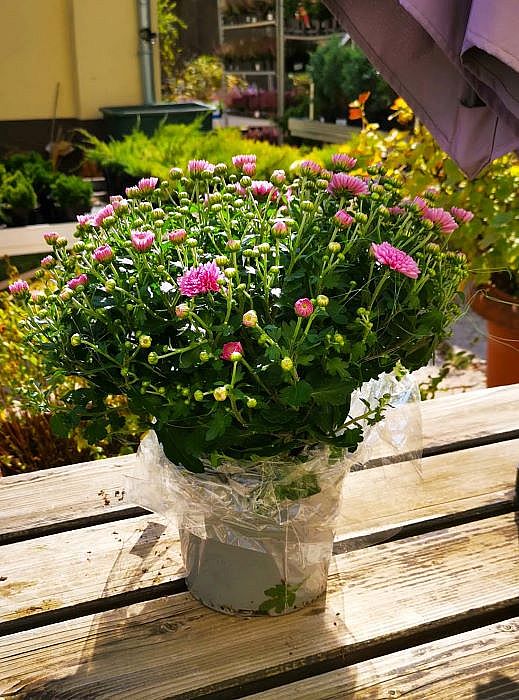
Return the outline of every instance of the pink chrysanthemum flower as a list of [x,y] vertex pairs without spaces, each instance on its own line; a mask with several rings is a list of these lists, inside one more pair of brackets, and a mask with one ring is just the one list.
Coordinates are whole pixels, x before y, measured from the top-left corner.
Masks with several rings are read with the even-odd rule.
[[113,216],[114,212],[113,206],[110,204],[108,204],[95,214],[92,223],[96,226],[100,226],[103,221],[109,216]]
[[428,203],[421,197],[417,196],[412,200],[412,204],[414,205],[423,212],[424,210],[428,208]]
[[393,206],[388,208],[389,213],[393,215],[399,215],[405,213],[405,209],[399,206]]
[[82,214],[76,216],[77,221],[79,226],[86,226],[92,223],[94,218],[91,214]]
[[118,196],[120,197],[110,197],[110,204],[112,205],[114,212],[118,210],[121,207],[128,205],[128,201],[122,197]]
[[[253,172],[255,172],[256,162],[256,155],[252,154],[240,154],[232,157],[232,162],[235,167],[243,172],[244,165],[250,165],[254,166]],[[249,175],[252,173],[244,173]]]
[[138,187],[136,186],[125,187],[125,193],[127,198],[135,198],[139,196],[140,195],[140,191]]
[[9,285],[8,288],[9,292],[13,295],[19,295],[29,291],[29,285],[25,280],[19,279]]
[[251,191],[254,197],[261,199],[265,199],[268,197],[272,200],[277,199],[279,193],[277,189],[271,182],[263,180],[259,181],[254,179],[251,184]]
[[44,239],[47,244],[51,245],[55,244],[59,237],[59,234],[56,232],[47,232],[42,235]]
[[270,179],[273,184],[278,185],[282,185],[286,180],[286,175],[285,170],[281,169],[277,169],[273,171],[273,172]]
[[341,209],[336,212],[333,218],[337,224],[343,228],[347,228],[354,222],[354,218],[348,213],[345,210]]
[[40,263],[41,267],[45,268],[49,268],[53,266],[54,265],[56,261],[54,257],[50,255],[48,255],[41,259]]
[[86,285],[88,281],[88,279],[87,275],[83,273],[84,274],[81,274],[77,277],[72,279],[67,282],[67,286],[71,289],[75,290],[77,287]]
[[402,274],[410,278],[415,279],[419,276],[420,270],[414,259],[403,251],[396,248],[387,242],[379,244],[372,243],[371,249],[377,261]]
[[314,306],[309,298],[301,298],[294,303],[294,308],[296,315],[300,317],[305,318],[311,315],[314,311]]
[[450,211],[452,215],[458,224],[466,223],[472,220],[474,216],[473,212],[460,208],[456,207],[452,207]]
[[430,220],[439,229],[441,233],[449,234],[458,228],[458,225],[450,213],[441,208],[430,208],[426,207],[422,212],[422,216],[426,219]]
[[337,153],[332,155],[331,159],[334,167],[340,170],[348,171],[354,168],[357,162],[357,159],[344,153]]
[[177,245],[183,242],[187,238],[187,233],[184,229],[180,228],[169,232],[168,237],[169,241]]
[[242,168],[243,175],[250,176],[250,177],[254,175],[256,171],[256,164],[252,163],[245,163]]
[[303,160],[299,166],[300,173],[305,176],[312,177],[316,177],[320,173],[322,168],[319,164],[314,161],[310,160]]
[[188,162],[188,170],[189,174],[196,176],[201,174],[205,172],[214,173],[214,165],[204,159],[193,159]]
[[272,231],[275,237],[282,237],[286,235],[288,231],[288,227],[286,223],[283,219],[277,219],[274,220],[272,227]]
[[220,358],[228,361],[232,360],[233,353],[238,353],[243,356],[243,348],[240,342],[231,341],[224,344],[221,353]]
[[181,294],[191,297],[208,292],[217,292],[220,288],[219,282],[221,275],[219,268],[214,261],[190,269],[181,276],[177,278],[177,280]]
[[327,191],[332,194],[337,196],[344,195],[352,195],[356,196],[370,193],[369,192],[369,188],[367,183],[360,178],[340,172],[332,175]]
[[137,184],[138,189],[142,192],[149,192],[153,191],[156,187],[158,182],[158,177],[150,177],[146,178],[141,178]]
[[98,247],[93,251],[92,256],[97,262],[107,262],[113,259],[114,255],[112,248],[109,245],[105,244],[99,247]]
[[153,244],[155,239],[155,234],[151,231],[145,231],[131,230],[131,241],[132,245],[136,250],[140,252],[144,252],[151,248]]

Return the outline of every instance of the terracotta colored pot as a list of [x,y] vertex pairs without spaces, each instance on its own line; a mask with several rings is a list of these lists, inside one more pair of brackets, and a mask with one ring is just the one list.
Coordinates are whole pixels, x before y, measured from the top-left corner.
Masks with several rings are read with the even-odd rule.
[[478,287],[474,292],[471,299],[471,306],[479,315],[486,319],[488,335],[487,344],[487,386],[491,387],[519,383],[519,298],[508,295],[492,285]]

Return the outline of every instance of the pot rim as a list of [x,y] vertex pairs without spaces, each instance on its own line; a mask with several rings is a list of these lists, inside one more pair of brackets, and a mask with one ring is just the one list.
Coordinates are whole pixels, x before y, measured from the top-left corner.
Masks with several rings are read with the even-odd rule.
[[519,297],[515,297],[501,290],[491,283],[476,286],[469,289],[469,303],[472,309],[486,320],[506,328],[519,331]]

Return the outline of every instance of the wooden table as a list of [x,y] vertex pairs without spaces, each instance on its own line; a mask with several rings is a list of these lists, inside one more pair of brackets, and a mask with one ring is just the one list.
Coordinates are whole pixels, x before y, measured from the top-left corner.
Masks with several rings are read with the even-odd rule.
[[[419,474],[419,488],[406,498],[402,487],[393,498],[389,483],[402,483],[414,470],[405,460],[351,474],[348,481],[352,507],[352,528],[337,538],[326,598],[298,612],[279,618],[235,618],[216,613],[197,603],[185,589],[175,529],[158,516],[127,504],[122,493],[123,475],[134,458],[130,456],[0,479],[0,698],[153,699],[161,698],[337,700],[347,698],[473,698],[478,699],[519,698],[519,556],[515,485],[519,451],[519,389],[519,385],[448,396],[422,405],[425,453]],[[355,550],[360,530],[369,531],[380,543]],[[386,484],[382,492],[372,484]]]

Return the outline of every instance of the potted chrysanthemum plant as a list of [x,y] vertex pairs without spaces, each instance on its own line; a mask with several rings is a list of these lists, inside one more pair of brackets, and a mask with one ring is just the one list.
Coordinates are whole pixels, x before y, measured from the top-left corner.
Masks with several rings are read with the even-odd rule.
[[235,156],[231,165],[192,160],[185,171],[173,167],[168,180],[144,179],[95,215],[80,218],[72,251],[56,233],[45,236],[53,251],[42,260],[43,294],[30,294],[25,281],[13,282],[11,292],[27,304],[29,341],[46,355],[51,370],[82,378],[84,386],[66,396],[52,423],[63,433],[86,421],[93,437],[118,432],[120,417],[110,408],[116,400],[154,431],[166,457],[157,457],[156,444],[145,442],[142,459],[162,459],[159,488],[167,490],[178,514],[189,588],[205,603],[220,610],[278,614],[304,605],[324,591],[333,537],[333,517],[337,508],[344,470],[341,456],[360,445],[364,427],[382,420],[391,396],[385,392],[352,414],[351,395],[365,382],[402,365],[412,370],[425,364],[459,312],[455,296],[465,273],[464,256],[446,250],[449,214],[430,210],[402,197],[400,181],[377,166],[364,175],[349,174],[356,164],[353,158],[340,153],[333,158],[334,172],[303,160],[289,176],[277,169],[268,181],[253,180],[256,164],[254,155]]

